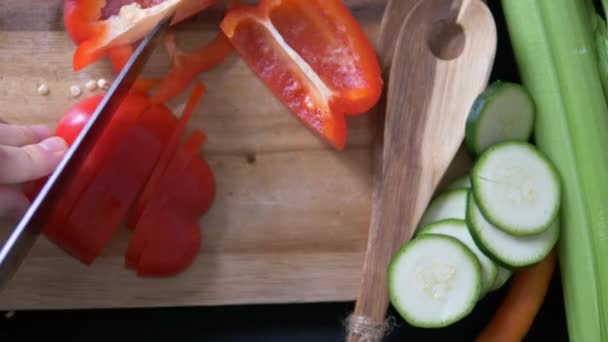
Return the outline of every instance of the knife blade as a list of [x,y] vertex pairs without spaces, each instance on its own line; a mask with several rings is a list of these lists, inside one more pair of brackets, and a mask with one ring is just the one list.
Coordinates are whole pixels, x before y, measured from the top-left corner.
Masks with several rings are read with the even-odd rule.
[[16,272],[36,241],[49,217],[49,215],[59,203],[61,194],[68,185],[69,180],[74,176],[94,146],[97,140],[111,120],[113,114],[127,95],[140,74],[163,34],[169,26],[173,16],[169,16],[158,23],[154,28],[140,43],[127,63],[123,68],[110,88],[61,161],[49,177],[45,184],[17,223],[0,249],[0,291]]

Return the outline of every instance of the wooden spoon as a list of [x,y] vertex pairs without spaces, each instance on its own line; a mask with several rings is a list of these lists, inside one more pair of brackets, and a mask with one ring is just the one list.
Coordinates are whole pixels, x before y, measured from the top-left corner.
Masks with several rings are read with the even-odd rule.
[[436,188],[462,143],[466,118],[476,96],[484,90],[489,79],[496,51],[496,27],[490,10],[479,0],[424,0],[418,2],[404,20],[399,32],[390,70],[382,149],[377,149],[382,161],[381,167],[375,168],[371,221],[361,283],[354,313],[350,320],[348,341],[378,341],[383,335],[384,319],[388,306],[387,269],[394,252],[411,238],[420,219]]

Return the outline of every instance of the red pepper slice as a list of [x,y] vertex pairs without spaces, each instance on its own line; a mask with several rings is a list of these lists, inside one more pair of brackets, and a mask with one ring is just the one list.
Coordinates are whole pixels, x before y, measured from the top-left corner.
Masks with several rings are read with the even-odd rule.
[[[176,46],[174,34],[167,34],[165,41],[165,47],[172,61],[172,67],[164,77],[160,86],[152,96],[150,100],[154,103],[164,103],[172,99],[180,93],[195,79],[198,74],[213,68],[224,61],[233,52],[233,47],[223,32],[219,32],[217,36],[208,44],[202,47],[189,52],[182,51]],[[227,11],[235,8],[238,4],[238,0],[230,0],[227,6]]]
[[201,83],[197,83],[175,128],[172,135],[167,144],[143,192],[135,206],[134,213],[129,221],[128,226],[133,228],[143,210],[144,203],[156,189],[158,182],[164,174],[179,145],[181,139],[188,123],[193,114],[195,107],[201,99],[205,91],[204,87]]
[[82,193],[66,221],[66,227],[62,231],[61,245],[71,251],[76,251],[83,262],[88,265],[99,255],[119,227],[131,204],[144,185],[147,178],[161,153],[163,144],[168,140],[170,132],[160,123],[173,116],[170,112],[158,106],[153,106],[141,115],[134,126],[130,128],[108,157],[92,182]]
[[[196,223],[203,214],[208,210],[215,193],[215,184],[213,176],[207,162],[198,154],[192,160],[181,176],[179,184],[179,190],[175,192],[175,197],[165,202],[165,207],[158,211],[153,211],[148,218],[159,218],[151,223],[152,227],[156,227],[153,233],[149,235],[137,263],[137,275],[142,276],[172,276],[185,270],[194,260],[198,254],[201,244],[201,236],[200,229]],[[167,224],[171,218],[176,219],[171,226]]]
[[[108,50],[108,55],[115,71],[119,73],[126,64],[132,55],[134,51],[133,47],[130,45],[123,45],[125,46],[116,47]],[[146,94],[152,89],[158,87],[161,83],[161,79],[154,79],[148,78],[138,77],[131,90],[132,93],[137,93]]]
[[[196,130],[189,136],[173,157],[171,161],[171,165],[166,169],[162,176],[163,177],[172,177],[167,174],[175,174],[180,173],[187,167],[188,163],[201,149],[207,137],[201,131]],[[159,179],[155,187],[146,188],[147,192],[143,192],[134,208],[127,224],[129,228],[134,228],[137,226],[137,222],[145,210],[148,210],[148,205],[153,199],[152,195],[159,192],[158,188],[163,180]],[[200,203],[199,206],[204,204]]]
[[[145,212],[138,223],[135,233],[130,242],[126,257],[126,265],[131,268],[136,267],[139,275],[156,276],[166,276],[173,275],[183,270],[194,260],[200,247],[200,233],[197,223],[200,218],[210,207],[215,195],[215,180],[207,162],[199,155],[189,155],[181,148],[177,155],[176,163],[172,164],[165,177],[157,195],[148,204]],[[190,158],[190,164],[180,172],[176,173],[180,163]]]
[[180,193],[183,199],[183,203],[179,209],[181,213],[192,221],[198,221],[201,215],[206,213],[210,209],[216,193],[216,185],[214,176],[208,162],[200,155],[195,155],[184,172],[185,178],[183,186],[185,190]]
[[[192,206],[211,206],[204,199],[199,205],[180,200],[179,196],[192,190],[203,192],[209,191],[215,193],[213,181],[213,188],[203,188],[198,185],[195,189],[189,174],[184,175],[186,168],[200,150],[205,138],[201,132],[195,130],[177,151],[156,185],[148,194],[142,194],[138,202],[139,206],[134,208],[129,225],[134,228],[134,234],[130,240],[125,259],[127,267],[134,268],[137,264],[142,252],[151,236],[156,235],[158,217],[166,205],[171,204],[171,210],[186,213],[188,218],[194,217]],[[210,181],[201,180],[197,183],[207,185]]]
[[167,36],[166,44],[166,48],[172,59],[172,67],[162,80],[160,85],[151,98],[152,103],[164,103],[170,100],[183,91],[195,78],[200,73],[210,69],[223,62],[229,56],[233,49],[232,45],[221,31],[208,45],[190,52],[185,53],[177,48],[172,34]]
[[377,57],[373,48],[362,29],[341,0],[261,0],[257,7],[239,7],[229,12],[221,23],[221,28],[248,65],[266,85],[302,122],[336,148],[343,149],[347,136],[344,114],[363,114],[376,104],[381,94],[383,82]]
[[[92,181],[100,168],[104,165],[104,161],[127,131],[149,104],[148,98],[134,94],[128,96],[118,108],[106,130],[101,136],[91,154],[87,157],[78,174],[73,180],[68,190],[62,196],[62,205],[53,212],[43,232],[51,241],[60,242],[62,238],[63,225],[69,213],[77,202],[82,192]],[[69,141],[73,141],[95,109],[103,97],[103,93],[95,97],[83,100],[66,113],[57,126],[56,134]],[[68,120],[74,115],[86,117],[86,120]]]
[[[200,229],[197,224],[185,222],[176,215],[167,214],[169,215],[158,215],[155,219],[154,225],[158,227],[150,239],[142,253],[137,265],[137,275],[141,277],[164,277],[173,276],[187,269],[195,259],[199,252],[201,244],[201,236]],[[168,212],[173,209],[167,208]]]

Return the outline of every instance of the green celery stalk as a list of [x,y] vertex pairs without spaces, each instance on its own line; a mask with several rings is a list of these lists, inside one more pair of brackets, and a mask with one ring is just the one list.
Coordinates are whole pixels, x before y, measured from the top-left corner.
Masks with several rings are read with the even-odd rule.
[[561,175],[563,187],[563,197],[561,213],[561,232],[558,248],[570,340],[583,342],[594,341],[608,341],[608,154],[608,108],[602,85],[591,17],[585,0],[502,0],[509,33],[522,81],[531,93],[537,108],[535,135],[536,144],[555,164]]
[[[598,66],[605,96],[608,96],[608,33],[606,21],[595,11],[594,0],[587,0],[592,29],[594,34],[596,51],[598,58]],[[602,0],[603,11],[605,12],[608,7],[608,0]]]

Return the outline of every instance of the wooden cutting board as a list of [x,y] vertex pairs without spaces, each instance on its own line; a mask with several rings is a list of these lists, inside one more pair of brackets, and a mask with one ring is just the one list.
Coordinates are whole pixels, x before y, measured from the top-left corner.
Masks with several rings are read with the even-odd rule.
[[[129,234],[124,228],[91,267],[84,266],[42,237],[13,280],[0,295],[0,309],[47,309],[211,305],[254,303],[349,301],[355,299],[365,248],[369,223],[372,176],[371,149],[376,122],[373,114],[348,118],[349,138],[346,150],[338,153],[325,145],[291,115],[251,72],[235,53],[225,64],[199,77],[209,89],[191,122],[191,128],[200,128],[209,136],[204,151],[217,178],[218,192],[213,208],[201,221],[203,244],[200,255],[187,271],[174,278],[164,279],[139,278],[123,266]],[[72,72],[71,63],[74,46],[66,34],[62,22],[62,1],[1,0],[0,8],[0,118],[10,122],[54,126],[61,115],[78,100],[70,97],[70,85],[80,85],[85,93],[79,99],[92,94],[83,89],[88,79],[113,78],[113,72],[106,60],[78,73]],[[224,7],[216,6],[179,26],[178,44],[184,48],[195,47],[209,40],[217,33]],[[375,41],[386,0],[345,0],[370,38]],[[168,69],[168,60],[160,48],[147,66],[146,74],[159,75]],[[464,173],[469,163],[461,152],[444,182]],[[51,91],[49,96],[39,96],[36,90],[40,83],[48,84]],[[178,99],[172,106],[176,110],[181,103]]]

